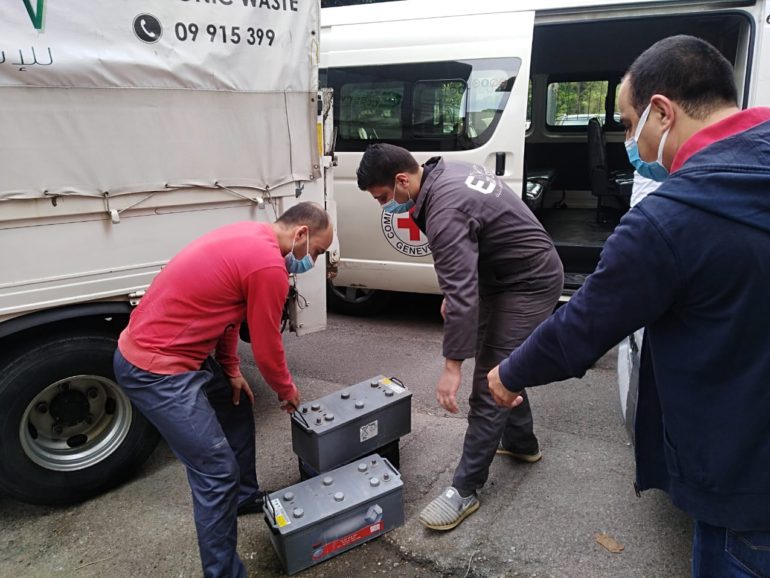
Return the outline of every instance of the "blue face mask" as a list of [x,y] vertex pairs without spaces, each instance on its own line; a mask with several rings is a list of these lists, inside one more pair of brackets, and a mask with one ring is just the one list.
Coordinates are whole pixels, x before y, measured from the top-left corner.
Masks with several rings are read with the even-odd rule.
[[670,128],[663,133],[658,149],[658,155],[656,161],[652,162],[643,161],[640,157],[638,149],[638,140],[642,130],[649,116],[651,108],[651,102],[641,116],[634,135],[630,139],[625,141],[625,145],[628,157],[630,162],[641,176],[658,182],[664,181],[670,173],[662,163],[663,150]]
[[308,271],[313,268],[314,262],[309,253],[309,234],[308,232],[307,243],[307,254],[301,259],[297,259],[294,254],[294,246],[297,238],[294,239],[291,251],[286,255],[285,260],[286,266],[289,273],[300,274]]
[[398,203],[395,199],[395,190],[397,185],[397,181],[394,185],[393,194],[393,199],[384,205],[382,208],[384,212],[393,214],[406,213],[415,205],[414,201],[410,197],[407,202],[402,203]]

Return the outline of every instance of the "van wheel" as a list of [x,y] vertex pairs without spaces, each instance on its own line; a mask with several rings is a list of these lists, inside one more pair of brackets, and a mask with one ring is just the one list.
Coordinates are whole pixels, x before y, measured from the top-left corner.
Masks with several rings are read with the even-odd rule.
[[104,335],[54,336],[9,361],[0,368],[0,490],[21,501],[50,505],[64,505],[82,501],[122,482],[147,459],[159,441],[159,435],[152,425],[134,408],[115,380],[111,361],[118,342],[114,337]]
[[327,285],[327,304],[330,309],[337,313],[354,316],[371,316],[382,312],[391,300],[392,292],[355,287],[338,287],[328,280]]

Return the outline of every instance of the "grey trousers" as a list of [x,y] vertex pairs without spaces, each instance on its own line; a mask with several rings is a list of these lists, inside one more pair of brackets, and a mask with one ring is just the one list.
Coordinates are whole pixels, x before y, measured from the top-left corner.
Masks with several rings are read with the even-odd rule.
[[237,505],[255,499],[259,491],[256,475],[255,450],[255,430],[252,406],[243,394],[239,406],[232,405],[232,392],[229,381],[218,363],[211,358],[207,359],[200,370],[171,375],[159,375],[145,371],[130,364],[117,349],[114,358],[114,367],[117,380],[136,408],[152,422],[187,469],[187,475],[193,498],[193,509],[204,578],[246,578],[247,572],[237,553]]
[[490,466],[499,443],[510,450],[523,453],[534,453],[538,448],[538,442],[533,431],[533,419],[528,397],[523,392],[524,402],[512,410],[502,408],[495,403],[488,389],[487,374],[525,340],[534,329],[551,314],[557,303],[562,287],[561,283],[555,283],[553,290],[544,293],[530,294],[506,292],[480,298],[478,334],[472,392],[469,398],[470,408],[462,455],[454,475],[453,486],[463,492],[475,491],[483,486],[487,480]]

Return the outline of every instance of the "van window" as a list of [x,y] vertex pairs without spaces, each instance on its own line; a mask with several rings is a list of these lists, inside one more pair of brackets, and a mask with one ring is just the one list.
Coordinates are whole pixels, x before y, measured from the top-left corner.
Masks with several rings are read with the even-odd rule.
[[448,80],[418,81],[414,87],[414,101],[412,122],[415,136],[422,137],[457,134],[462,127],[462,102],[467,89],[466,83],[459,79],[446,79]]
[[590,118],[597,117],[603,125],[606,117],[606,106],[609,83],[605,79],[596,81],[550,82],[547,87],[546,116],[546,123],[548,128],[586,126]]
[[321,85],[334,88],[334,117],[337,128],[336,148],[340,151],[361,151],[374,141],[392,143],[414,151],[446,151],[471,149],[482,145],[490,139],[508,100],[521,64],[518,58],[491,59],[337,68],[328,69],[320,74]]

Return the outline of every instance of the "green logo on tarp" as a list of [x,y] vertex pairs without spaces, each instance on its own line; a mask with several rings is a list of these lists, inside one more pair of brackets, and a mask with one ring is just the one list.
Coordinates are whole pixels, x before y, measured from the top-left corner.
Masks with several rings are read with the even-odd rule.
[[44,7],[44,0],[37,0],[37,6],[35,10],[31,4],[36,0],[23,0],[24,4],[26,8],[33,25],[36,30],[41,30],[43,21]]

